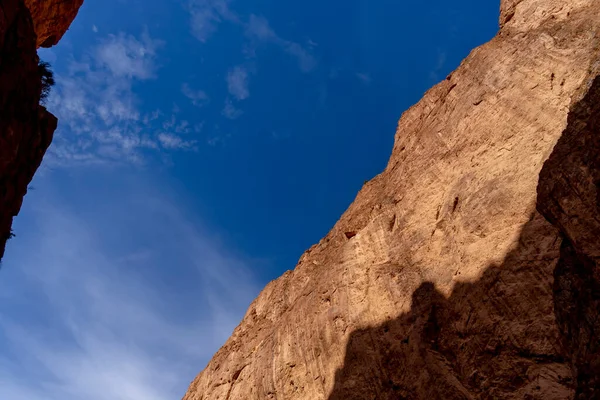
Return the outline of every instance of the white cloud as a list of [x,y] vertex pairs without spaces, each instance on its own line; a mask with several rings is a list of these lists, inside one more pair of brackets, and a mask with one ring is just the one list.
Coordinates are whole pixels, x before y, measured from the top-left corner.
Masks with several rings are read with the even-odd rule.
[[300,69],[304,72],[310,72],[316,67],[317,62],[313,55],[308,50],[298,43],[286,40],[277,35],[270,26],[268,20],[264,17],[251,14],[248,22],[246,26],[246,35],[251,39],[256,41],[274,44],[290,55],[296,58]]
[[146,34],[142,35],[141,40],[137,40],[134,36],[122,34],[116,35],[110,35],[105,39],[101,41],[100,45],[96,47],[94,56],[98,66],[106,68],[116,77],[125,77],[134,78],[142,80],[154,77],[156,49],[161,45],[160,41],[153,40]]
[[98,31],[98,29],[96,25],[92,25],[92,31],[95,33],[99,32]]
[[[190,17],[192,34],[201,42],[205,42],[217,31],[219,24],[225,21],[235,24],[244,28],[247,36],[251,40],[255,42],[270,43],[275,45],[291,56],[297,59],[300,69],[304,72],[310,72],[316,67],[317,63],[315,58],[308,49],[298,43],[281,38],[271,27],[267,19],[263,17],[252,14],[248,18],[247,22],[230,8],[230,0],[190,0],[187,7]],[[254,50],[251,45],[245,49],[245,54],[254,55]],[[308,40],[309,46],[314,47],[314,42]]]
[[230,0],[190,0],[188,4],[188,9],[190,16],[192,33],[200,42],[206,42],[217,30],[220,23],[224,20],[234,22],[238,21],[237,17],[229,8]]
[[208,104],[210,100],[206,92],[202,90],[195,90],[191,89],[187,83],[182,84],[182,93],[191,101],[193,105],[198,107],[202,107]]
[[5,258],[0,283],[0,399],[57,400],[160,400],[180,398],[189,383],[231,333],[258,290],[248,266],[212,240],[209,234],[190,221],[196,219],[170,198],[162,185],[144,186],[139,177],[125,177],[118,175],[110,183],[122,189],[110,191],[95,186],[96,180],[80,188],[76,195],[86,199],[80,204],[102,204],[91,209],[70,206],[69,200],[56,193],[52,181],[36,182],[40,194],[35,209],[23,210],[31,222],[22,232],[11,244],[11,249]]
[[[104,38],[92,49],[90,54],[70,63],[66,74],[56,76],[57,83],[48,100],[48,109],[56,115],[61,122],[53,143],[46,157],[50,165],[69,165],[75,163],[97,164],[114,163],[144,163],[149,150],[156,150],[160,148],[159,134],[179,135],[182,131],[164,132],[161,126],[164,118],[161,112],[144,113],[140,112],[141,102],[133,90],[134,83],[156,78],[157,66],[156,61],[158,49],[162,46],[162,42],[151,38],[146,34],[142,34],[140,39],[122,33]],[[195,141],[180,136],[180,145],[169,149],[194,149]]]
[[191,14],[191,19],[192,31],[195,37],[200,41],[204,42],[216,31],[216,27],[220,19],[216,13],[210,8],[204,9],[194,9],[190,12]]
[[158,135],[158,139],[161,145],[166,149],[173,149],[188,150],[193,149],[197,142],[193,141],[186,141],[179,137],[173,134],[165,133],[161,133]]
[[226,79],[229,93],[233,96],[238,100],[243,100],[249,97],[248,80],[248,73],[247,69],[242,66],[236,66],[229,71]]
[[303,47],[297,43],[285,41],[281,41],[281,45],[285,52],[293,56],[297,59],[299,67],[302,71],[306,73],[312,71],[316,67],[317,63],[315,58]]
[[246,33],[249,37],[257,39],[263,41],[275,41],[280,40],[279,38],[271,28],[267,19],[261,16],[251,14],[249,18],[248,24],[246,26]]
[[191,130],[189,122],[186,120],[181,120],[177,126],[176,125],[175,132],[178,133],[189,133]]
[[222,111],[222,115],[229,119],[233,120],[239,118],[243,113],[243,111],[235,107],[231,99],[226,99],[224,107]]

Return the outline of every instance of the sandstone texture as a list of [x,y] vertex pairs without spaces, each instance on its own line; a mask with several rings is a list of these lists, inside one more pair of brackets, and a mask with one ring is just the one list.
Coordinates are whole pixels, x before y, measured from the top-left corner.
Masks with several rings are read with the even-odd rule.
[[448,78],[427,92],[420,102],[401,115],[389,164],[382,173],[366,184],[330,233],[302,256],[296,268],[266,286],[229,339],[190,386],[184,400],[309,399],[600,399],[600,77],[600,2],[596,0],[502,0],[499,33],[492,41],[474,50]]
[[[41,77],[38,66],[37,46],[54,44],[66,30],[76,13],[81,1],[69,1],[49,0],[43,1],[3,0],[0,9],[0,260],[3,256],[6,242],[11,236],[12,219],[19,211],[29,183],[40,164],[43,156],[50,143],[57,124],[56,118],[40,105]],[[41,29],[37,36],[36,29]],[[66,14],[60,15],[63,10]]]
[[34,22],[34,28],[37,35],[37,47],[50,47],[58,43],[71,24],[78,12],[84,0],[23,0],[30,11]]

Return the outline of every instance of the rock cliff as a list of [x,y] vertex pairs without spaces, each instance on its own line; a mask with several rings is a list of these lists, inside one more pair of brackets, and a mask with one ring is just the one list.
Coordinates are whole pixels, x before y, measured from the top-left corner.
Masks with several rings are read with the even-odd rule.
[[366,184],[330,233],[302,256],[296,268],[266,286],[229,339],[190,386],[184,400],[285,399],[600,399],[600,77],[600,3],[596,0],[502,0],[499,33],[492,41],[474,50],[448,78],[427,92],[420,102],[401,115],[389,164],[382,173]]
[[40,164],[43,156],[50,143],[57,124],[57,119],[39,104],[42,88],[40,71],[38,65],[37,47],[42,46],[48,47],[56,43],[65,32],[75,16],[83,0],[3,0],[0,9],[0,260],[3,256],[6,242],[11,236],[12,219],[19,211],[29,183]]
[[25,5],[29,10],[33,19],[34,29],[37,37],[36,41],[37,47],[50,47],[57,44],[69,27],[76,16],[84,0],[24,0]]

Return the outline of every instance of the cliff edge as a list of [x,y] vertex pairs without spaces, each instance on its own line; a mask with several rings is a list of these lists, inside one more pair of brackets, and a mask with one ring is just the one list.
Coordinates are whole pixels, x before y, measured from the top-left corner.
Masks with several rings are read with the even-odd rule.
[[184,400],[287,399],[594,399],[600,396],[600,138],[600,2],[593,0],[502,0],[499,32],[493,40],[474,50],[448,78],[427,92],[420,102],[401,115],[392,154],[385,171],[366,184],[329,234],[302,256],[296,268],[266,286],[229,339],[189,387]]
[[83,1],[79,0],[3,0],[0,9],[0,260],[4,254],[6,242],[12,236],[11,227],[13,217],[18,214],[29,183],[40,164],[43,156],[49,145],[57,125],[57,119],[39,104],[42,87],[37,48],[41,46],[47,47],[56,44],[69,27]]

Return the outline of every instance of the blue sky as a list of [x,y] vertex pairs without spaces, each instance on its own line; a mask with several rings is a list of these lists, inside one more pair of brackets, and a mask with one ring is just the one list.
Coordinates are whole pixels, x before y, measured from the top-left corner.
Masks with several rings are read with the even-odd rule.
[[382,0],[280,2],[272,0],[86,0],[74,24],[58,46],[39,54],[52,64],[58,80],[47,106],[61,119],[55,138],[13,228],[17,236],[9,242],[0,277],[0,399],[61,400],[81,399],[142,400],[181,398],[189,383],[238,324],[250,302],[266,283],[294,266],[301,253],[327,233],[364,183],[385,168],[399,115],[459,64],[472,48],[490,39],[497,30],[499,1],[409,2]]

